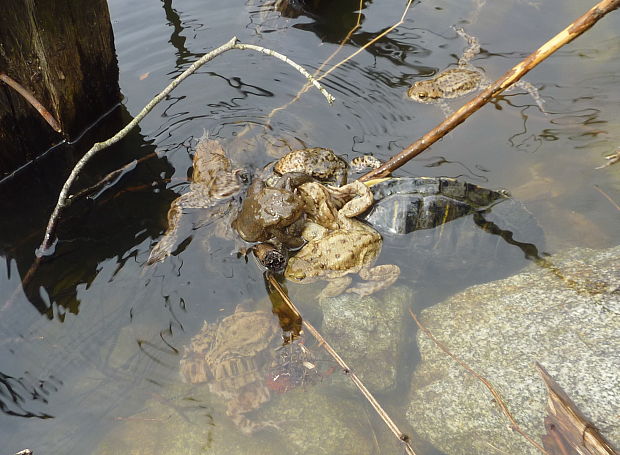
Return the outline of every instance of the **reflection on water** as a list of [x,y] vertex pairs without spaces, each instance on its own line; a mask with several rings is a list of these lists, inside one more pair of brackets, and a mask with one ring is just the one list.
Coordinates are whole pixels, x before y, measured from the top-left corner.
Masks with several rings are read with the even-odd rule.
[[[221,400],[197,385],[182,385],[178,366],[184,349],[206,321],[221,321],[243,302],[251,302],[253,311],[272,311],[261,272],[252,261],[237,256],[235,241],[215,237],[204,247],[209,226],[192,226],[174,254],[153,268],[144,268],[150,250],[166,229],[166,213],[173,199],[186,192],[196,140],[205,130],[225,144],[233,164],[253,171],[295,147],[326,146],[349,158],[366,152],[386,160],[443,119],[436,108],[407,101],[404,93],[411,83],[454,65],[463,47],[449,27],[459,24],[481,40],[484,71],[493,79],[582,12],[583,4],[553,0],[534,10],[527,2],[489,3],[472,17],[472,4],[454,1],[439,7],[429,3],[414,4],[404,24],[331,73],[323,82],[338,100],[331,108],[313,88],[287,108],[273,112],[294,98],[306,80],[286,64],[261,55],[233,51],[218,57],[176,89],[127,138],[95,159],[77,182],[76,189],[90,186],[111,171],[144,156],[119,178],[72,204],[60,226],[56,255],[42,264],[22,293],[18,284],[29,269],[58,190],[77,151],[63,148],[10,181],[1,183],[0,255],[0,307],[15,293],[12,304],[0,313],[0,437],[4,451],[11,454],[27,446],[36,453],[93,454],[109,430],[123,442],[141,438],[141,453],[157,454],[189,447],[243,453],[260,449],[270,454],[277,443],[283,453],[309,452],[314,441],[303,438],[333,427],[342,430],[319,440],[333,442],[334,452],[348,446],[339,433],[368,445],[356,453],[378,453],[400,448],[358,396],[345,387],[338,371],[313,388],[288,391],[260,408],[261,419],[290,418],[285,434],[270,430],[249,440],[235,432]],[[596,188],[620,200],[620,186],[615,167],[594,170],[619,143],[618,38],[608,38],[620,19],[612,15],[527,76],[545,99],[549,117],[540,114],[526,94],[511,94],[485,108],[422,156],[398,171],[398,175],[459,177],[488,188],[506,189],[522,202],[546,234],[546,247],[502,224],[501,203],[480,219],[470,216],[450,222],[439,259],[432,260],[422,238],[386,239],[380,263],[397,263],[404,272],[397,288],[414,287],[417,305],[428,305],[465,286],[516,271],[537,254],[526,244],[536,245],[539,255],[578,245],[602,247],[618,244],[618,212]],[[280,51],[312,71],[325,61],[358,20],[359,2],[340,2],[333,14],[281,14],[255,2],[133,2],[110,1],[125,105],[97,135],[106,138],[199,56],[237,35],[240,40]],[[360,25],[327,69],[397,21],[404,5],[395,1],[381,3],[364,1]],[[397,420],[403,417],[411,366],[418,356],[408,334],[401,337],[407,349],[395,388],[379,397]],[[322,328],[324,313],[314,298],[319,288],[290,286],[307,321]],[[479,232],[481,247],[454,248],[465,232]],[[468,273],[449,269],[460,260]],[[498,228],[487,232],[477,227],[487,222]]]

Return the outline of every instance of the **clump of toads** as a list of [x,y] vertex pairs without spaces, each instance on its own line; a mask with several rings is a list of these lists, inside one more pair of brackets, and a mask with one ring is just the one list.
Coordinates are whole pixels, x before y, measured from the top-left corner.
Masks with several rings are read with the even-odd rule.
[[[329,149],[315,147],[292,151],[257,176],[250,186],[238,212],[231,225],[244,241],[257,244],[255,250],[266,267],[282,271],[287,279],[302,284],[326,279],[329,284],[320,292],[319,297],[334,296],[344,292],[350,292],[365,296],[390,286],[398,278],[400,271],[397,265],[374,265],[382,247],[382,237],[375,229],[355,218],[373,205],[373,195],[369,188],[359,181],[346,184],[349,164]],[[180,216],[183,208],[209,208],[212,216],[221,216],[230,212],[232,197],[241,191],[243,173],[233,168],[218,141],[202,138],[198,145],[193,160],[193,174],[189,192],[174,200],[168,214],[168,229],[149,257],[148,264],[161,261],[170,254],[176,241]],[[374,166],[378,163],[372,156],[354,158],[350,167]],[[358,274],[363,281],[352,285],[352,274]],[[286,262],[289,251],[294,255]]]

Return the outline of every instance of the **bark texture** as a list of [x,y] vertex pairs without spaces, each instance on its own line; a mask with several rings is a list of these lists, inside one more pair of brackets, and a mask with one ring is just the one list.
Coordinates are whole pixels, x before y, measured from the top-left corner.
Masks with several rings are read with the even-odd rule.
[[[3,10],[11,14],[0,14],[0,71],[11,77],[32,93],[50,112],[59,122],[64,134],[69,138],[74,138],[119,101],[118,68],[108,7],[105,0],[3,0]],[[37,111],[16,92],[5,84],[0,84],[0,177],[10,172],[34,158],[55,143],[63,138],[46,124]]]

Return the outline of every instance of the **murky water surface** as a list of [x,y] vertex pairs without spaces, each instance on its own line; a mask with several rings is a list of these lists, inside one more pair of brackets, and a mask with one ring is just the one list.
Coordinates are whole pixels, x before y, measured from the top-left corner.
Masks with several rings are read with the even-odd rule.
[[[162,235],[170,202],[186,189],[193,147],[204,131],[225,143],[233,162],[252,171],[292,148],[306,145],[328,147],[350,158],[366,152],[386,160],[443,119],[439,107],[411,102],[404,96],[409,84],[454,65],[466,45],[450,27],[458,24],[481,41],[482,51],[472,62],[493,80],[587,9],[584,2],[554,0],[537,3],[521,1],[492,2],[478,11],[469,1],[415,2],[402,25],[336,69],[322,81],[337,100],[331,107],[314,88],[290,105],[305,79],[287,64],[255,52],[231,51],[214,59],[172,92],[130,136],[95,160],[77,186],[84,187],[137,157],[147,157],[106,188],[74,205],[65,215],[55,256],[38,270],[24,293],[18,285],[29,269],[72,153],[59,150],[33,168],[1,184],[0,254],[6,259],[0,264],[0,429],[1,452],[9,454],[28,446],[38,454],[95,454],[108,431],[134,431],[137,439],[148,438],[150,421],[178,434],[186,453],[208,453],[224,430],[234,432],[215,395],[203,394],[201,399],[180,390],[179,362],[183,349],[206,321],[216,321],[229,314],[242,302],[266,311],[270,308],[261,272],[254,263],[232,254],[233,242],[213,237],[206,248],[202,243],[209,226],[194,228],[173,255],[153,268],[144,267],[151,248]],[[620,203],[619,168],[594,169],[620,144],[620,37],[620,15],[617,11],[527,75],[547,104],[545,116],[525,92],[516,91],[485,107],[443,140],[398,171],[398,175],[459,177],[481,186],[506,189],[526,205],[544,231],[547,240],[524,238],[546,254],[573,246],[606,247],[618,244],[620,211],[608,198]],[[345,2],[326,19],[282,17],[265,6],[236,0],[226,2],[110,1],[124,103],[118,114],[124,123],[202,54],[236,36],[242,41],[278,50],[313,72],[336,52],[323,72],[400,19],[404,1],[365,2],[360,24],[343,47],[338,46],[358,20],[357,2]],[[399,284],[416,289],[415,308],[423,308],[470,284],[513,273],[528,262],[521,248],[507,245],[503,261],[493,265],[483,246],[461,258],[473,269],[489,270],[489,274],[460,274],[436,262],[429,272],[410,239],[386,239],[380,263],[398,263],[403,271]],[[321,315],[314,298],[319,288],[289,286],[307,320],[320,327]],[[410,368],[403,368],[397,389],[380,397],[391,414],[404,426],[402,399],[406,394]],[[396,453],[397,446],[369,408],[364,421],[379,436],[367,453]],[[281,436],[272,429],[254,439],[267,447]],[[203,441],[189,436],[195,427],[210,429]],[[338,394],[327,377],[322,386],[327,394]],[[160,402],[158,418],[143,413]],[[416,349],[412,346],[406,362],[416,362]],[[183,416],[180,427],[173,427],[174,415]],[[142,453],[167,453],[155,446]],[[468,220],[455,229],[472,229]],[[315,425],[300,418],[299,427]],[[404,341],[412,343],[413,327]],[[248,447],[236,442],[240,454]],[[497,245],[498,239],[489,237],[489,245]]]

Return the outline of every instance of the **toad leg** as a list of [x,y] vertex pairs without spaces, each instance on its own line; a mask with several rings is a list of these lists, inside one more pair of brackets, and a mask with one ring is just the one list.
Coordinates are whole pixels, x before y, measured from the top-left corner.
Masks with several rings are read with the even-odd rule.
[[350,284],[353,279],[349,276],[346,276],[338,278],[330,279],[328,283],[324,289],[319,293],[318,298],[333,297],[339,295],[345,291]]
[[332,188],[331,191],[341,197],[346,197],[348,200],[339,211],[339,214],[345,217],[349,218],[360,215],[370,207],[373,203],[373,195],[371,190],[364,184],[356,180],[353,182],[340,188]]
[[179,221],[182,215],[182,201],[183,195],[173,201],[167,215],[168,227],[164,235],[151,251],[146,265],[151,265],[164,260],[171,253],[177,238],[179,225]]
[[214,204],[212,199],[199,187],[193,187],[192,191],[184,194],[173,201],[167,215],[168,226],[164,235],[156,246],[152,250],[147,261],[147,265],[151,265],[161,261],[171,254],[176,244],[181,218],[183,214],[183,209],[194,209],[209,208]]
[[360,269],[359,276],[365,281],[354,286],[346,290],[346,292],[356,293],[360,296],[366,296],[390,286],[396,281],[400,274],[400,268],[395,265],[380,265],[372,268]]
[[240,391],[239,395],[227,402],[227,406],[226,413],[241,432],[247,435],[251,434],[258,430],[271,427],[276,429],[281,430],[276,422],[268,421],[257,422],[252,420],[245,416],[245,413],[255,410],[270,399],[270,391],[265,387],[258,387],[254,388],[250,387],[250,389]]

